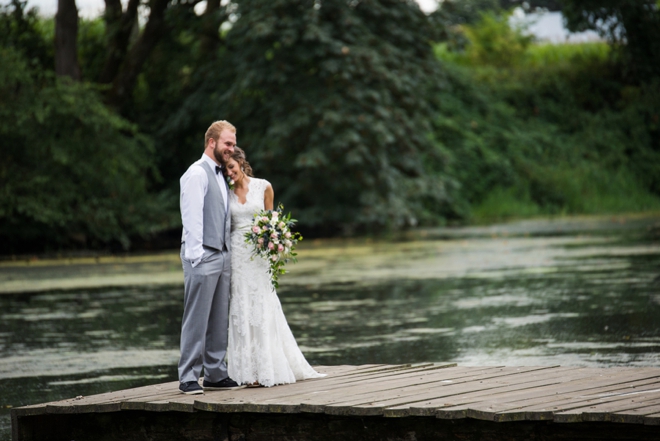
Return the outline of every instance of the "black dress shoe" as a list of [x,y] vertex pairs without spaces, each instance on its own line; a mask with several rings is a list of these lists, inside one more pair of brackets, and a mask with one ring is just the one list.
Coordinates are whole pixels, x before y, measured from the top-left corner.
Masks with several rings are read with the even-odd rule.
[[190,382],[186,382],[180,383],[179,390],[183,393],[188,395],[203,394],[204,392],[203,388],[201,387],[197,381],[188,381]]
[[228,377],[218,382],[212,382],[205,380],[203,382],[203,386],[204,390],[232,390],[241,389],[247,387],[243,385],[240,385],[230,378]]

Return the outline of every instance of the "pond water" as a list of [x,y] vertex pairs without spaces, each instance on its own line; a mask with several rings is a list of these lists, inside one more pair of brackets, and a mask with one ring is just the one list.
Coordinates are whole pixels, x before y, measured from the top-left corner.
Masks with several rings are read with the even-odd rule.
[[[447,237],[447,230],[427,230],[406,241],[369,243],[369,247],[380,247],[383,252],[363,252],[365,244],[320,244],[300,253],[309,256],[308,266],[302,265],[279,292],[285,314],[301,348],[311,363],[324,365],[378,363],[451,362],[468,365],[660,366],[660,247],[657,218],[623,229],[588,229],[584,231],[546,231],[530,228],[513,237],[491,236],[491,232],[466,229],[456,237]],[[0,439],[10,439],[9,409],[13,407],[175,380],[182,304],[181,285],[167,285],[0,295]]]

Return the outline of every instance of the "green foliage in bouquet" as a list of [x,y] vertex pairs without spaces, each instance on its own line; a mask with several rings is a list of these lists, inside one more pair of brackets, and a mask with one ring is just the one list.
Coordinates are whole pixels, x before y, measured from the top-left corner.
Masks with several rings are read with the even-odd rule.
[[279,277],[287,272],[283,267],[290,261],[297,262],[295,250],[296,244],[304,238],[299,232],[293,232],[292,229],[297,221],[291,218],[291,213],[283,214],[284,206],[280,203],[275,210],[265,210],[255,214],[253,223],[249,232],[245,233],[245,242],[253,246],[254,254],[268,261],[269,267],[268,271],[270,275],[273,288],[277,289],[279,285]]

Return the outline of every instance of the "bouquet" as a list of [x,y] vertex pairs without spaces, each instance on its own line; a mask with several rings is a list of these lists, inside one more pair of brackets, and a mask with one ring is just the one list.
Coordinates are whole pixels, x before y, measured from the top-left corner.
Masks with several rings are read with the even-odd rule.
[[260,256],[269,262],[269,272],[273,288],[277,289],[279,276],[286,273],[284,266],[290,260],[297,263],[296,254],[294,250],[296,244],[303,239],[300,233],[290,231],[297,221],[291,218],[291,214],[283,214],[283,205],[279,204],[275,210],[266,210],[256,213],[249,232],[245,233],[245,242],[255,247],[253,256]]

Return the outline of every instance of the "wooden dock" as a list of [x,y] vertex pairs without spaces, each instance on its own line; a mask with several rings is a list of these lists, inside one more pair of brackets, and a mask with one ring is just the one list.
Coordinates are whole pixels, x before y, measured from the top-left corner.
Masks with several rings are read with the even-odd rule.
[[233,391],[212,391],[203,395],[187,396],[178,392],[178,383],[174,382],[18,408],[12,411],[12,441],[45,440],[259,440],[403,440],[410,441],[438,439],[475,440],[548,440],[593,439],[660,440],[660,368],[593,368],[546,366],[524,367],[470,367],[439,363],[411,365],[317,366],[327,377],[271,388],[249,388]]

